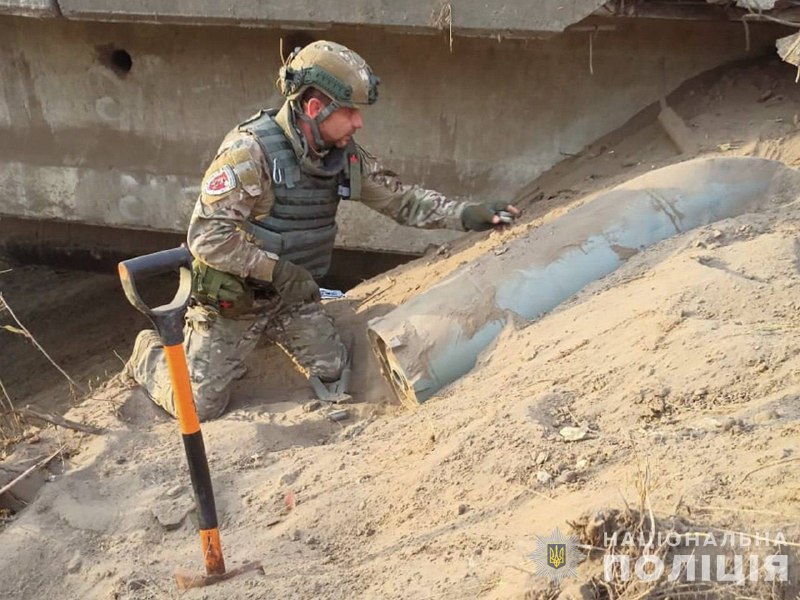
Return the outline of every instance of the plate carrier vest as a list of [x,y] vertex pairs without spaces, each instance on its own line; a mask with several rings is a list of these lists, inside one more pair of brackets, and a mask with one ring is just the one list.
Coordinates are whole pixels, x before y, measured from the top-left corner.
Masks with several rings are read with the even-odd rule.
[[275,202],[268,215],[260,218],[251,217],[247,224],[247,231],[254,236],[262,249],[307,269],[316,280],[322,277],[329,271],[337,228],[335,219],[340,199],[357,199],[360,188],[360,158],[355,144],[352,140],[345,149],[333,148],[324,159],[326,174],[305,172],[282,128],[274,119],[277,110],[262,111],[238,126],[239,130],[251,133],[259,142],[269,166]]

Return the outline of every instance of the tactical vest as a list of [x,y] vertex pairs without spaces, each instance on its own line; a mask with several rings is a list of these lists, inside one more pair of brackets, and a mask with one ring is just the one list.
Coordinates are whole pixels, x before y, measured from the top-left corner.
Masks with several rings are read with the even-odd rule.
[[273,118],[277,111],[271,110],[261,112],[238,126],[238,130],[250,132],[258,141],[269,165],[275,202],[267,216],[249,219],[247,231],[253,235],[262,249],[307,269],[316,280],[323,277],[329,270],[337,228],[335,219],[340,199],[353,197],[349,184],[350,174],[360,183],[360,168],[357,173],[352,167],[361,166],[354,142],[344,150],[336,148],[327,153],[323,169],[313,173],[304,171],[286,134]]

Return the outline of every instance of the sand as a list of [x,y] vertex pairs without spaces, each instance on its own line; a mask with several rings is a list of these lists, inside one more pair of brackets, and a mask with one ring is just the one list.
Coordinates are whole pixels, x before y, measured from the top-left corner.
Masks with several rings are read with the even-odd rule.
[[[567,211],[587,193],[684,158],[653,120],[633,123],[525,190],[525,222],[505,232],[477,234],[354,288],[347,299],[329,303],[343,329],[355,333],[358,342],[351,420],[335,424],[323,410],[304,411],[311,393],[274,348],[260,348],[228,414],[203,426],[218,505],[225,556],[229,567],[259,559],[265,570],[180,596],[184,598],[555,598],[559,593],[533,574],[535,540],[597,511],[636,506],[644,493],[658,520],[704,531],[781,532],[786,539],[800,544],[800,361],[800,250],[800,204],[794,201],[691,231],[653,246],[535,323],[511,323],[481,357],[475,369],[413,412],[400,407],[380,378],[363,336],[366,322],[425,289],[458,266]],[[188,478],[177,425],[152,406],[140,390],[112,379],[66,415],[107,429],[102,437],[49,428],[20,445],[4,465],[11,470],[66,443],[69,455],[52,463],[52,481],[40,481],[39,495],[0,530],[0,590],[9,598],[178,598],[172,575],[176,567],[202,568]],[[800,159],[800,88],[793,86],[793,70],[773,63],[735,67],[688,85],[670,103],[697,137],[700,155],[763,155],[793,165]],[[576,588],[603,573],[598,557],[583,563],[561,597],[590,592]],[[792,599],[798,594],[796,549],[792,546],[792,581],[768,593]],[[569,443],[560,432],[566,426],[583,430],[583,439]],[[737,588],[739,595],[765,598],[766,591]]]

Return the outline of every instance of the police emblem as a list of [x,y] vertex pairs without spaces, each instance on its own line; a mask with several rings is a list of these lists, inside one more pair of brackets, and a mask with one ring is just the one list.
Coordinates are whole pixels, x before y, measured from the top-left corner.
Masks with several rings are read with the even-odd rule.
[[576,568],[585,556],[578,548],[579,540],[573,535],[564,535],[557,528],[547,537],[536,536],[537,544],[536,550],[527,557],[535,563],[537,575],[546,576],[558,583],[565,579],[576,576]]
[[237,182],[235,173],[230,166],[225,165],[213,173],[206,178],[204,186],[204,192],[209,195],[217,196],[222,195],[236,188]]
[[548,553],[547,562],[549,566],[555,569],[558,569],[564,566],[566,557],[566,544],[555,543],[557,544],[547,544],[547,549]]

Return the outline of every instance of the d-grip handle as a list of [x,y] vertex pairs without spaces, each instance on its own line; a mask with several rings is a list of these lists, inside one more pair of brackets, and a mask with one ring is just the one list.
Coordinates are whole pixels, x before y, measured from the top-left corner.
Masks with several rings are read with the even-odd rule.
[[[150,319],[158,331],[163,343],[168,346],[183,343],[183,316],[191,296],[191,266],[193,258],[187,247],[179,247],[142,256],[123,261],[118,264],[118,270],[124,293],[131,304]],[[148,306],[139,295],[136,285],[137,279],[170,272],[178,270],[180,275],[179,288],[170,303],[155,307]]]

